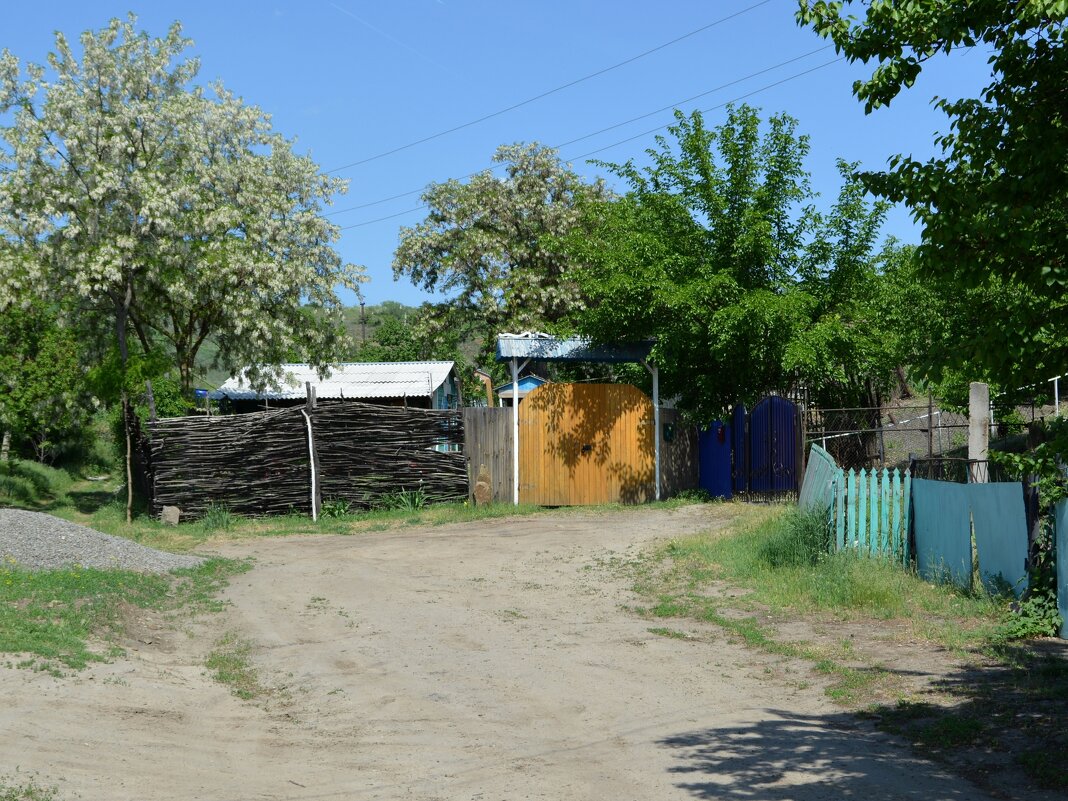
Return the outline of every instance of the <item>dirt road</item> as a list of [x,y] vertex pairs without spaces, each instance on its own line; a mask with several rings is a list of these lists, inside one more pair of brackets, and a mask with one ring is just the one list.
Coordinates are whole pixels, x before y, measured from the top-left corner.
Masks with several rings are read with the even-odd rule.
[[[254,556],[256,569],[235,579],[227,595],[233,607],[190,631],[164,634],[148,622],[127,656],[65,679],[0,667],[0,772],[39,770],[41,781],[60,785],[60,797],[88,801],[230,799],[656,799],[985,799],[984,794],[832,707],[815,676],[800,664],[769,678],[771,658],[730,643],[713,631],[701,642],[651,634],[650,623],[622,608],[634,600],[617,565],[661,538],[726,524],[732,506],[693,506],[672,511],[640,509],[608,514],[561,514],[347,537],[266,539],[222,544],[214,550],[230,557]],[[275,689],[264,699],[243,702],[209,677],[203,657],[228,630],[250,641],[263,683]]]

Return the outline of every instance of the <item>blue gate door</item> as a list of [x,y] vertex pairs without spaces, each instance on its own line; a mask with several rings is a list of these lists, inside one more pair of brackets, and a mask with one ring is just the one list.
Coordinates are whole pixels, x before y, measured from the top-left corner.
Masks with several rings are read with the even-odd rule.
[[740,403],[734,406],[730,428],[732,440],[732,455],[731,480],[733,492],[737,494],[743,494],[749,491],[748,427],[748,415],[745,405]]
[[799,487],[799,411],[795,404],[781,397],[770,396],[757,403],[749,417],[749,492],[769,495],[796,492]]

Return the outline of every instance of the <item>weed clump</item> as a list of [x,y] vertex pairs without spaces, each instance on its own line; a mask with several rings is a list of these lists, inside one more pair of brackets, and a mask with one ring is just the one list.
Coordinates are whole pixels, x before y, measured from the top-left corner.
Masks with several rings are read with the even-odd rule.
[[758,559],[763,565],[772,568],[802,567],[815,565],[827,557],[831,549],[831,531],[825,514],[819,510],[805,510],[798,508],[792,508],[777,520],[774,531],[761,545],[758,552]]

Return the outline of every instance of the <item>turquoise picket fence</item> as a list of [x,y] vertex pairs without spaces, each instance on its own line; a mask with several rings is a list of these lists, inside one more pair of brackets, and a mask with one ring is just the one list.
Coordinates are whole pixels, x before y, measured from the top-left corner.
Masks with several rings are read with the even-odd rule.
[[834,479],[834,497],[831,509],[831,519],[837,551],[849,550],[874,557],[888,557],[907,564],[909,560],[909,538],[911,473],[896,469],[845,471],[838,469]]
[[831,455],[817,445],[812,445],[799,501],[801,507],[826,509],[835,538],[836,550],[849,550],[862,555],[893,558],[907,564],[909,558],[910,498],[911,476],[908,470],[844,470],[838,466]]

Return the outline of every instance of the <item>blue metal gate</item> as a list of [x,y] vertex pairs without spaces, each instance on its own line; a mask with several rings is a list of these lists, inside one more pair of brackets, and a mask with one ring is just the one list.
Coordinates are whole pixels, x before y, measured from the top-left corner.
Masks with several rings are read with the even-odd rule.
[[758,403],[748,415],[743,405],[735,407],[733,419],[734,439],[733,467],[734,491],[766,499],[799,492],[801,472],[801,432],[799,407],[788,400],[778,396],[768,396]]

